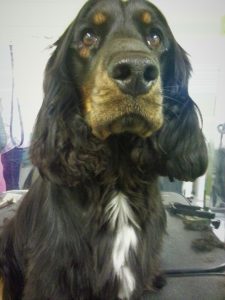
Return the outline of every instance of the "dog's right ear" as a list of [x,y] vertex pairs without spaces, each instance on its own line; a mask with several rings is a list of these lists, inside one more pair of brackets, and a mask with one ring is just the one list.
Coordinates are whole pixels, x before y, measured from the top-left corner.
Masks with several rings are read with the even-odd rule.
[[57,164],[58,164],[61,150],[65,145],[67,137],[65,133],[63,133],[65,125],[64,117],[67,111],[72,109],[76,115],[78,109],[78,105],[73,105],[73,108],[69,107],[72,102],[76,103],[78,101],[76,93],[71,87],[71,80],[68,73],[66,63],[66,58],[72,36],[73,24],[71,24],[65,32],[53,46],[56,47],[49,60],[46,67],[43,87],[44,89],[44,99],[37,117],[32,139],[30,150],[30,154],[32,162],[39,170],[41,175],[59,183],[58,172],[54,172],[54,160],[56,168],[62,171]]
[[71,54],[71,45],[77,25],[75,20],[67,29],[55,44],[56,48],[49,60],[45,71],[44,88],[44,98],[43,103],[37,117],[30,149],[30,154],[33,165],[37,167],[41,175],[51,181],[60,185],[73,186],[82,178],[88,177],[90,173],[97,174],[101,165],[99,162],[99,154],[96,149],[101,152],[100,147],[95,145],[99,143],[92,135],[90,129],[82,116],[81,98],[79,86],[79,74],[77,74],[80,62],[74,53]]

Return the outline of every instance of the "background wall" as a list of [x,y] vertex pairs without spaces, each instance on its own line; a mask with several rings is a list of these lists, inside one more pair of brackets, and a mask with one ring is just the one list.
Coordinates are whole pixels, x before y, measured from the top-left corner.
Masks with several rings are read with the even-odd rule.
[[[55,41],[74,17],[85,1],[79,0],[0,0],[0,94],[3,104],[5,121],[8,125],[10,112],[9,106],[11,94],[11,75],[9,49],[9,44],[13,43],[15,60],[16,94],[20,100],[25,131],[25,144],[29,144],[29,139],[35,118],[42,101],[42,84],[44,66],[51,51],[47,47]],[[208,140],[217,146],[219,142],[219,136],[216,130],[217,123],[225,122],[225,100],[224,94],[225,72],[225,0],[191,0],[187,1],[173,0],[156,0],[152,3],[157,5],[166,16],[177,40],[189,54],[194,69],[190,85],[190,93],[201,109],[204,117],[204,131]],[[17,135],[18,127],[15,122],[14,134]]]

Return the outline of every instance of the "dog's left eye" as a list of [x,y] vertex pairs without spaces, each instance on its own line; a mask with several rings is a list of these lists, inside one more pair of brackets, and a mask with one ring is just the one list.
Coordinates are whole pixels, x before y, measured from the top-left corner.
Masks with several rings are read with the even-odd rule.
[[93,33],[89,32],[87,32],[83,35],[82,40],[82,42],[84,46],[89,48],[93,48],[97,47],[99,43],[99,39],[98,36]]
[[154,49],[158,49],[161,45],[162,41],[160,35],[158,33],[154,32],[150,33],[147,37],[147,43],[150,48]]

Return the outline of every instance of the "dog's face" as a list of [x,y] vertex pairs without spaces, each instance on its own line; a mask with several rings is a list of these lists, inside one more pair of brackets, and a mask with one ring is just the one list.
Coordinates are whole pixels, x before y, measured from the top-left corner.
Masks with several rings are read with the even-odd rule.
[[94,134],[99,138],[104,139],[111,135],[126,132],[130,132],[143,137],[147,137],[160,128],[163,122],[162,103],[163,99],[162,92],[162,77],[160,73],[164,72],[161,59],[168,49],[171,33],[164,19],[155,7],[146,1],[142,0],[132,0],[128,1],[116,0],[100,0],[98,1],[90,1],[81,11],[77,19],[70,46],[70,58],[78,76],[82,98],[82,114]]

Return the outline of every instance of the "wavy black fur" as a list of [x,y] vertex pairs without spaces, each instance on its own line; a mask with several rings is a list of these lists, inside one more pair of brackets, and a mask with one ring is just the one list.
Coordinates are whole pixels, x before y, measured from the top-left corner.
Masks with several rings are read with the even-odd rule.
[[[139,227],[138,236],[138,247],[136,252],[131,249],[129,253],[129,262],[136,284],[130,299],[147,299],[146,292],[159,287],[161,281],[158,262],[163,235],[165,231],[166,219],[157,182],[158,175],[167,176],[181,180],[193,180],[205,172],[207,164],[207,153],[204,139],[199,123],[198,110],[188,93],[188,83],[191,67],[185,51],[177,44],[164,17],[154,5],[141,0],[131,0],[126,3],[115,0],[90,0],[84,6],[76,19],[57,42],[56,47],[47,65],[44,84],[45,97],[37,119],[31,149],[31,157],[34,164],[39,169],[41,176],[32,187],[23,201],[16,215],[5,228],[1,235],[0,246],[0,274],[4,283],[4,300],[67,300],[118,299],[119,281],[113,272],[111,255],[116,232],[110,229],[109,222],[105,216],[105,208],[114,196],[120,193],[126,196]],[[167,49],[158,56],[163,93],[163,104],[164,122],[163,126],[146,139],[130,133],[124,133],[110,136],[105,140],[101,140],[92,133],[92,129],[87,123],[84,116],[82,95],[81,90],[92,56],[87,59],[81,58],[71,46],[80,33],[80,28],[96,5],[105,8],[112,12],[128,8],[133,12],[142,9],[151,11],[165,37]],[[134,27],[137,40],[144,42],[139,29]],[[93,56],[106,55],[103,43],[101,53],[96,50]],[[117,28],[125,32],[118,16]],[[112,34],[114,26],[108,28],[108,40]]]

